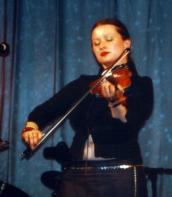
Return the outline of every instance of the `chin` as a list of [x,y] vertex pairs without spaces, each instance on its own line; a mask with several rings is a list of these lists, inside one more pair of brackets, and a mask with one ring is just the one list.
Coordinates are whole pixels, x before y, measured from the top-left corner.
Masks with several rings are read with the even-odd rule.
[[113,65],[115,62],[106,62],[108,61],[102,63],[106,68]]
[[108,66],[112,65],[117,61],[113,59],[114,60],[110,59],[108,59],[100,61],[100,63],[108,67]]

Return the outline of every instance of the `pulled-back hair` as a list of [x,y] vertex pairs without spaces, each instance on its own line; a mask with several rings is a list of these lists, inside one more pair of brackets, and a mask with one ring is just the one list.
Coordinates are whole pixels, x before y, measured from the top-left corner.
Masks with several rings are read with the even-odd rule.
[[118,19],[112,18],[104,18],[106,19],[102,19],[96,22],[92,28],[92,32],[91,30],[92,33],[94,29],[99,26],[104,25],[114,25],[116,28],[118,32],[122,37],[125,41],[125,39],[130,39],[130,35],[128,31],[126,26],[120,21]]
[[[131,40],[131,38],[128,30],[126,26],[119,20],[115,18],[107,18],[99,20],[93,25],[91,32],[92,33],[95,28],[102,25],[112,25],[116,27],[116,29],[120,35],[121,35],[124,40],[129,39]],[[128,59],[130,70],[134,73],[132,74],[138,75],[138,73],[136,69],[135,64],[130,54],[129,53]]]

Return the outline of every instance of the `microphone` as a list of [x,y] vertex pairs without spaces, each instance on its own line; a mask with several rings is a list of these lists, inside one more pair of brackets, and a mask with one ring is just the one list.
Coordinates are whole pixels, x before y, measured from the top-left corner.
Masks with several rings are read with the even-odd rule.
[[10,47],[8,46],[10,45],[5,42],[1,42],[3,43],[0,43],[0,56],[4,57],[8,55],[9,55],[10,50],[9,49]]

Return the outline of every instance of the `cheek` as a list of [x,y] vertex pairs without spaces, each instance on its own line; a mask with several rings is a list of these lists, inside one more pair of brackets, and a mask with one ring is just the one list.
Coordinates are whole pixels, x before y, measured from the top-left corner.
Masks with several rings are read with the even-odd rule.
[[98,53],[98,49],[97,48],[93,46],[92,49],[93,54],[97,57]]
[[92,52],[95,54],[96,49],[95,48],[92,44]]
[[119,54],[117,53],[119,53],[123,51],[125,47],[124,46],[123,42],[118,42],[114,43],[111,47],[111,52]]
[[117,50],[118,46],[114,44],[114,46],[113,44],[110,48],[111,52],[115,52]]

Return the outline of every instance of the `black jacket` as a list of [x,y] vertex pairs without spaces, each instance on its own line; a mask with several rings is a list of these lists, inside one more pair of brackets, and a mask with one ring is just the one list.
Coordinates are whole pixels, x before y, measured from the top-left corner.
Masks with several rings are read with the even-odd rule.
[[[128,96],[126,105],[127,107],[127,112],[126,116],[127,122],[125,123],[116,118],[112,118],[110,110],[108,106],[108,102],[104,99],[95,95],[89,94],[71,114],[68,118],[75,133],[74,139],[70,149],[71,158],[79,160],[82,158],[85,142],[89,134],[91,133],[95,146],[95,153],[96,157],[112,158],[116,158],[119,160],[126,160],[130,162],[138,163],[142,162],[141,156],[137,140],[139,130],[144,126],[145,122],[149,117],[152,111],[153,103],[153,91],[151,78],[134,75],[132,78],[132,85],[127,89],[126,93]],[[33,121],[37,123],[41,129],[60,117],[89,89],[89,85],[92,81],[96,80],[98,76],[88,76],[82,75],[81,77],[65,86],[62,90],[47,101],[34,109],[30,114],[27,121]]]

